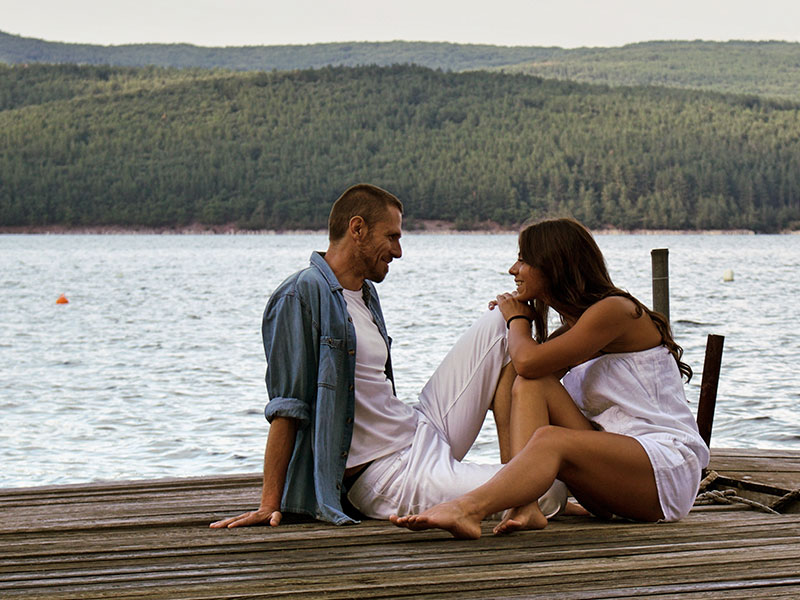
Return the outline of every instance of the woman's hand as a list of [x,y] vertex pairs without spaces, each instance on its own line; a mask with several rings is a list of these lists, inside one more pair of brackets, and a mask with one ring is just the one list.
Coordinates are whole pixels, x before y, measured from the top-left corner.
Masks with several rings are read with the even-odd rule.
[[510,318],[516,315],[522,315],[532,320],[534,316],[533,310],[528,302],[520,301],[516,299],[516,293],[504,293],[497,296],[496,300],[490,301],[489,306],[490,310],[498,307],[506,321]]

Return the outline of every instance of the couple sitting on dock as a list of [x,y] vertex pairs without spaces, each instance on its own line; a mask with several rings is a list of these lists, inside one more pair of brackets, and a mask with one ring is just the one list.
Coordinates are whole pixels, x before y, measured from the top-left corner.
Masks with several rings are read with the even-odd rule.
[[[312,253],[310,266],[285,280],[270,297],[262,322],[269,400],[264,413],[271,424],[265,449],[263,489],[259,509],[213,523],[212,528],[280,523],[283,512],[300,513],[338,524],[355,523],[351,507],[368,518],[386,519],[409,529],[442,528],[461,538],[479,538],[482,519],[505,510],[495,533],[542,527],[557,514],[590,514],[654,522],[679,520],[691,509],[708,455],[684,396],[682,376],[692,376],[666,320],[611,282],[602,254],[587,229],[572,219],[547,220],[526,227],[519,235],[519,256],[509,270],[517,290],[498,295],[484,315],[462,335],[423,388],[417,405],[409,406],[395,396],[389,339],[374,284],[387,276],[390,261],[401,257],[402,204],[393,194],[364,183],[349,188],[334,204],[329,219],[329,246],[326,253]],[[462,462],[491,409],[497,424],[501,464],[491,465]],[[560,314],[562,326],[548,336],[548,308]],[[579,504],[566,501],[571,494]]]

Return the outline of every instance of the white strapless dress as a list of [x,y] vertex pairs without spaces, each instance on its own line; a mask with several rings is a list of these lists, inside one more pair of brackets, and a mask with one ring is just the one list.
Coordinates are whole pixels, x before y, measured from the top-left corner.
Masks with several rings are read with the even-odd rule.
[[580,410],[598,429],[635,438],[644,448],[653,467],[661,506],[665,521],[676,521],[685,516],[693,505],[699,486],[702,471],[709,463],[709,450],[700,436],[685,396],[683,383],[676,362],[664,345],[640,352],[607,354],[586,362],[570,370],[561,381]]

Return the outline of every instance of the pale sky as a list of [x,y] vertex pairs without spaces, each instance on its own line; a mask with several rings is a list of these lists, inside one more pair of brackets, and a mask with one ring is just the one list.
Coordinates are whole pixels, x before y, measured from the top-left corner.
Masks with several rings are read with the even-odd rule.
[[771,40],[800,41],[800,0],[329,0],[0,0],[0,31],[47,40],[98,44],[159,43],[187,43],[206,46],[269,45],[345,41],[438,41],[508,45],[577,47],[582,46],[617,46],[632,42],[654,40]]

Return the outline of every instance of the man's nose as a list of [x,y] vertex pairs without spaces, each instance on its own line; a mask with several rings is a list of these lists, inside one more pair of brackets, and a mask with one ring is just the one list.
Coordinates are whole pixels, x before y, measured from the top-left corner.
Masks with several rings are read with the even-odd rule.
[[401,258],[402,256],[402,250],[401,246],[399,242],[398,242],[393,246],[392,251],[392,256],[395,258]]

